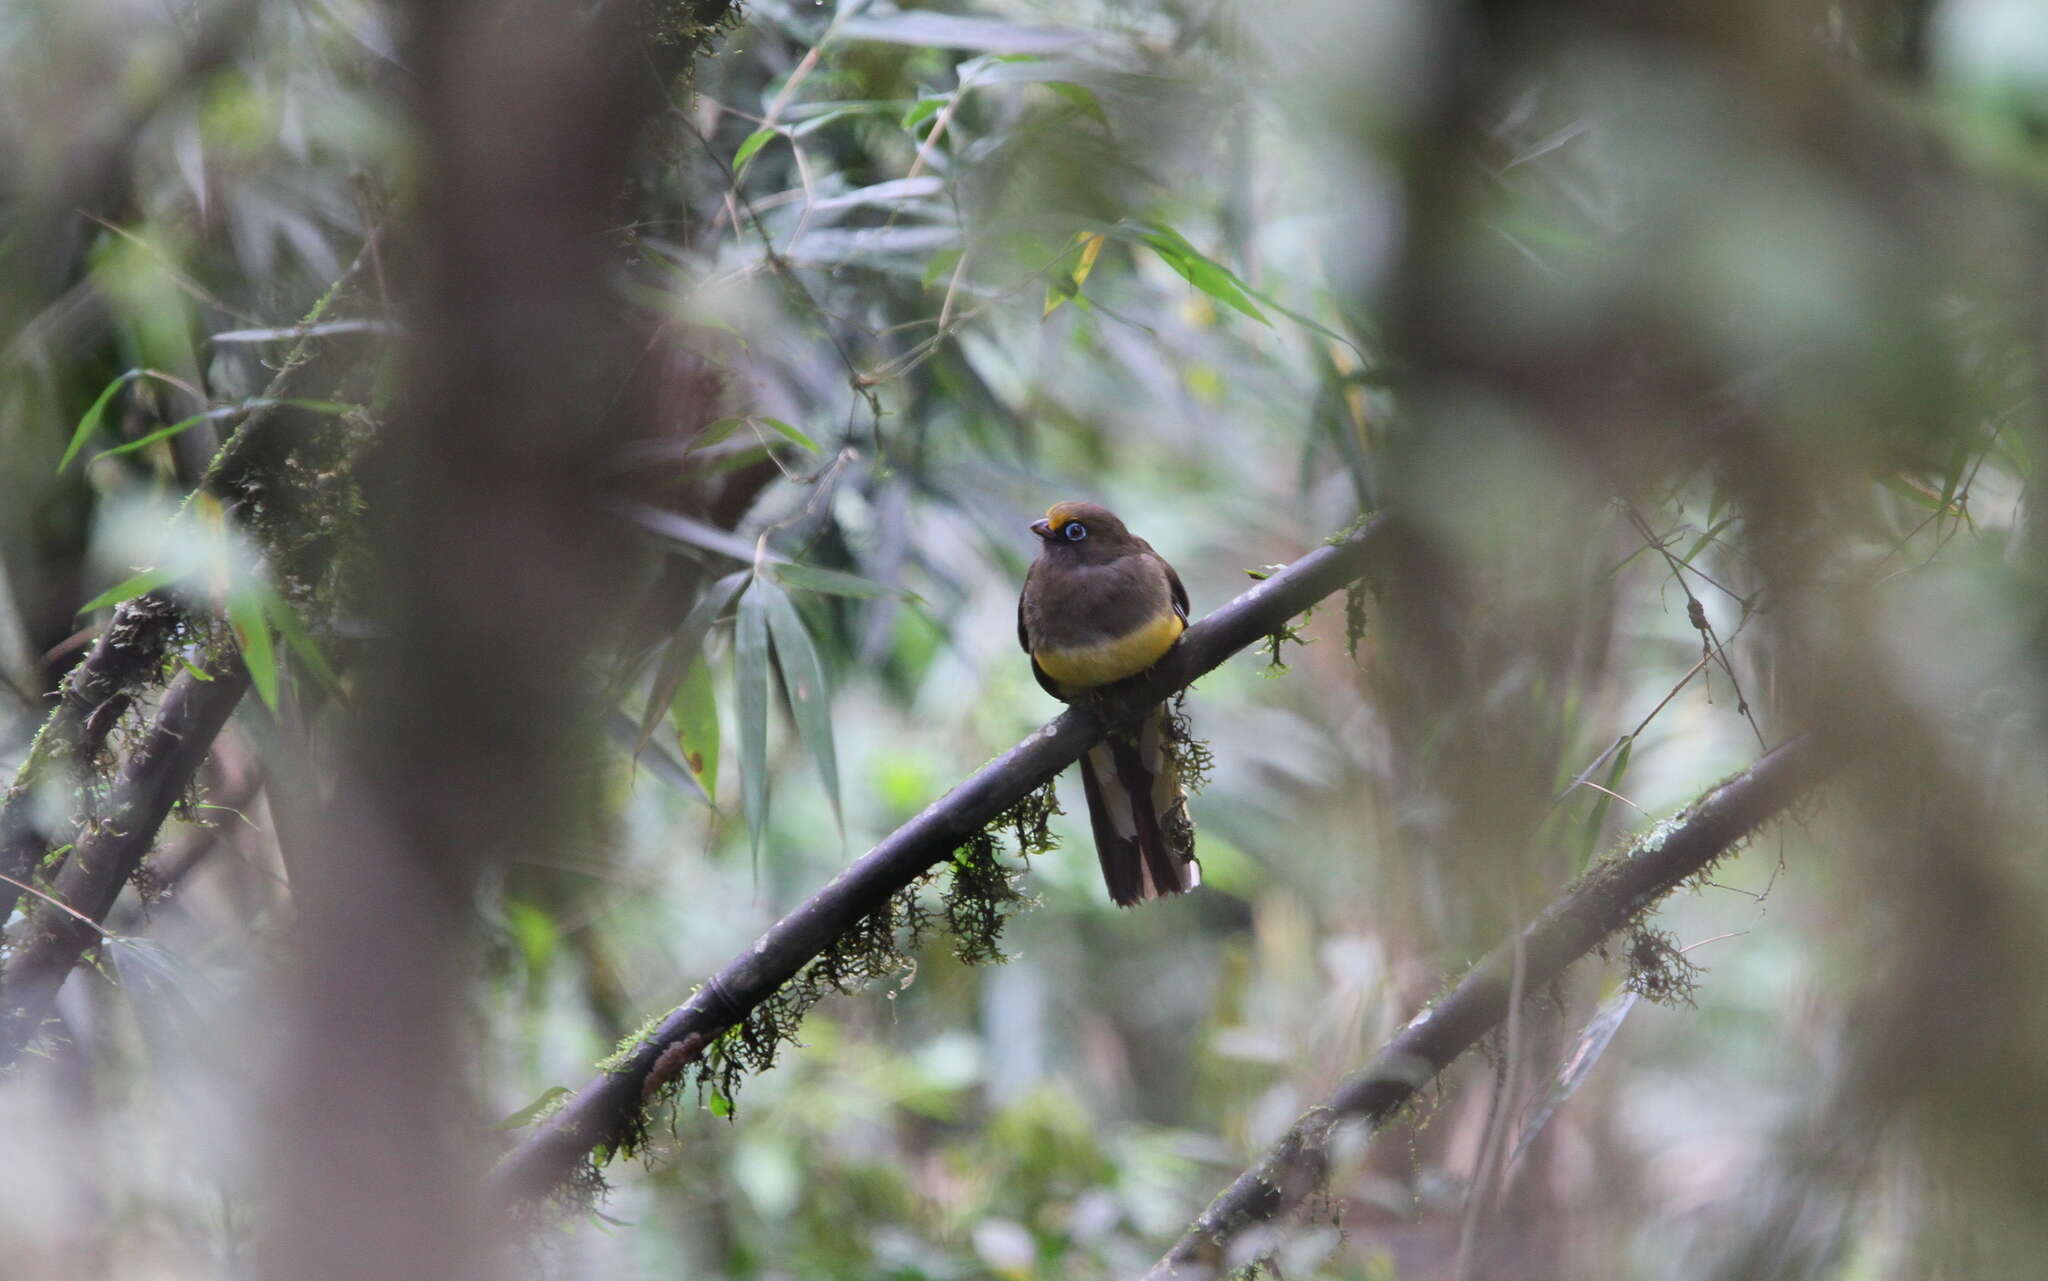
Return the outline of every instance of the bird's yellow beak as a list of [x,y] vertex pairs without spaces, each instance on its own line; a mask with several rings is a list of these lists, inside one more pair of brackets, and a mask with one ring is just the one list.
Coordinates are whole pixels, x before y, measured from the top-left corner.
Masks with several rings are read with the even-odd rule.
[[1042,539],[1049,540],[1053,537],[1053,528],[1047,519],[1041,519],[1032,523],[1029,527],[1031,532]]

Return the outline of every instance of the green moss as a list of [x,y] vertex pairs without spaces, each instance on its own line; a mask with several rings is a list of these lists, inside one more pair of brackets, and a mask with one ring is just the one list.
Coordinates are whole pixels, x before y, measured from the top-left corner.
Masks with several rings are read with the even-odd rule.
[[656,45],[693,57],[717,37],[738,27],[742,20],[742,7],[731,0],[652,0],[643,7],[642,19],[645,37]]
[[614,1052],[595,1065],[601,1073],[612,1074],[621,1071],[658,1028],[667,1015],[661,1014],[650,1018],[632,1032],[623,1037],[616,1043]]
[[[860,919],[772,995],[712,1041],[696,1061],[654,1091],[614,1150],[630,1155],[642,1150],[653,1119],[693,1088],[698,1105],[728,1119],[736,1114],[738,1092],[746,1077],[772,1069],[784,1047],[801,1044],[797,1036],[805,1015],[828,994],[852,994],[893,978],[906,983],[916,973],[916,954],[941,922],[951,937],[955,955],[965,964],[997,964],[1007,959],[1001,948],[1002,933],[1010,917],[1031,899],[1017,885],[1020,869],[999,860],[1000,845],[1008,844],[1022,861],[1054,847],[1049,822],[1059,810],[1051,782],[1015,804],[958,847],[952,859],[934,867]],[[622,1040],[616,1053],[598,1066],[606,1072],[620,1071],[659,1025],[658,1017]],[[593,1155],[592,1177],[610,1155]],[[580,1185],[567,1189],[571,1198],[581,1197]]]
[[1312,607],[1295,621],[1282,624],[1261,643],[1266,647],[1267,663],[1260,673],[1266,676],[1279,676],[1290,670],[1283,656],[1283,646],[1289,643],[1304,646],[1312,642],[1301,635],[1299,629],[1306,625],[1313,613]]
[[1358,648],[1367,635],[1368,622],[1366,607],[1368,588],[1363,580],[1356,580],[1347,586],[1345,593],[1345,622],[1347,654],[1355,664],[1358,658]]

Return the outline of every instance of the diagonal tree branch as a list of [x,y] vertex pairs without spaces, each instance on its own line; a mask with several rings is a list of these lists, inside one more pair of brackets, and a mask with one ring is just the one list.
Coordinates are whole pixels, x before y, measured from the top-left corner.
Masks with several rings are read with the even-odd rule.
[[1636,842],[1628,852],[1597,865],[1522,932],[1481,959],[1443,998],[1414,1018],[1360,1070],[1347,1077],[1325,1101],[1302,1116],[1259,1161],[1225,1189],[1146,1276],[1145,1281],[1207,1281],[1261,1253],[1263,1235],[1322,1184],[1329,1170],[1331,1132],[1349,1124],[1372,1134],[1409,1103],[1425,1085],[1500,1023],[1507,1013],[1517,949],[1522,953],[1523,991],[1538,991],[1603,940],[1636,921],[1657,901],[1730,850],[1736,842],[1783,811],[1835,769],[1841,756],[1808,736],[1784,744]]
[[[238,658],[217,663],[205,676],[189,671],[170,686],[146,735],[125,761],[115,785],[112,809],[88,829],[56,878],[51,894],[92,921],[102,921],[150,848],[165,818],[191,781],[249,682]],[[33,1036],[70,971],[101,933],[76,917],[39,901],[29,914],[24,939],[8,958],[0,993],[0,1070],[12,1064]]]
[[70,787],[103,747],[108,734],[138,688],[156,672],[181,612],[165,594],[151,593],[123,604],[87,654],[63,679],[58,704],[38,732],[12,786],[0,802],[0,874],[11,879],[0,883],[0,922],[9,918],[21,892],[11,881],[28,881],[43,859],[49,843],[36,818],[36,791],[45,785]]
[[1112,726],[1147,710],[1366,572],[1386,520],[1376,516],[1340,540],[1306,554],[1190,627],[1167,658],[1096,707],[1075,706],[983,768],[880,843],[777,923],[658,1025],[617,1069],[598,1075],[501,1162],[495,1176],[501,1194],[513,1201],[541,1198],[570,1179],[597,1146],[613,1147],[630,1131],[645,1094],[700,1055],[711,1040],[746,1017],[843,933],[1097,744]]

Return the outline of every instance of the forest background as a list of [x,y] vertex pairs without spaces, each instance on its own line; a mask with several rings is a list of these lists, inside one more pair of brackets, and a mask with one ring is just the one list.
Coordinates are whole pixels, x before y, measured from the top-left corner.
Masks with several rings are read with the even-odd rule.
[[[2048,1158],[2031,1117],[2048,1091],[2044,555],[2036,502],[2048,336],[2048,10],[2027,0],[1405,2],[568,0],[19,0],[0,13],[0,757],[13,781],[0,812],[0,1245],[8,1277],[1204,1277],[2010,1278],[2038,1274]],[[1210,767],[1193,803],[1206,885],[1186,898],[1119,912],[1101,890],[1077,788],[1041,789],[1118,711],[1055,714],[1014,640],[1029,521],[1067,497],[1107,502],[1180,569],[1202,624],[1127,710],[1177,690]]]

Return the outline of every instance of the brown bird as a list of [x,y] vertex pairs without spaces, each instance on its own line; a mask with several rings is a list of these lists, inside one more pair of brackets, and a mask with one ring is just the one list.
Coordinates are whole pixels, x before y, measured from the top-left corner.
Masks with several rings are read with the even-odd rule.
[[[1175,570],[1106,508],[1090,503],[1062,502],[1029,527],[1042,543],[1025,581],[1018,608],[1019,643],[1031,657],[1035,677],[1046,691],[1065,702],[1145,671],[1170,650],[1187,626],[1188,596]],[[1166,710],[1155,708],[1134,732],[1116,732],[1079,762],[1099,859],[1110,896],[1120,906],[1188,890],[1201,883],[1184,791],[1175,763],[1165,750]]]

